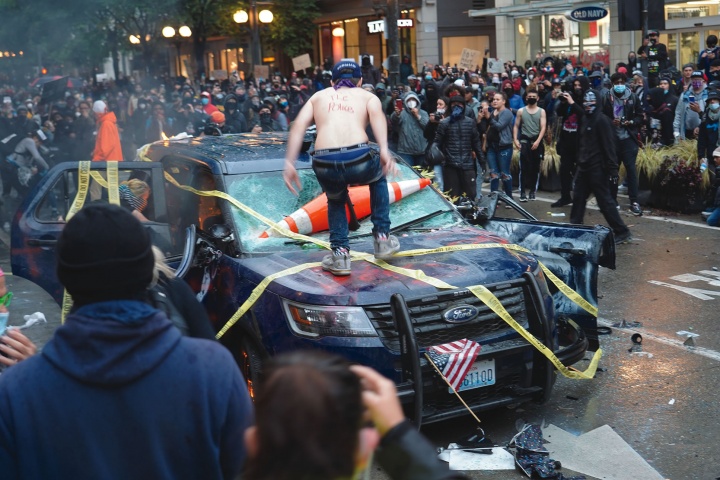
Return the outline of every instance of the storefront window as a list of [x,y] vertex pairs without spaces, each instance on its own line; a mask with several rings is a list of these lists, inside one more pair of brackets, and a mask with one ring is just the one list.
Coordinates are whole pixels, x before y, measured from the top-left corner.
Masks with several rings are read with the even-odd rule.
[[542,55],[543,35],[542,16],[537,16],[530,18],[521,18],[515,20],[516,43],[515,41],[516,50],[514,59],[517,64],[525,66],[528,60],[532,64],[538,54]]
[[703,17],[718,15],[720,6],[716,3],[706,2],[696,2],[692,1],[690,2],[672,3],[666,2],[665,9],[666,19],[668,20],[692,18]]
[[695,64],[698,59],[700,51],[700,33],[695,31],[691,32],[684,32],[680,33],[680,44],[679,48],[680,54],[680,64],[692,63]]
[[207,56],[207,67],[208,71],[212,71],[216,69],[215,64],[215,54],[213,53],[208,53]]
[[666,45],[668,52],[668,58],[669,64],[675,66],[681,71],[681,65],[678,61],[678,49],[677,44],[678,34],[664,34],[659,37],[659,42]]
[[359,31],[359,23],[357,19],[352,19],[344,21],[345,43],[345,58],[352,58],[358,61],[360,56]]

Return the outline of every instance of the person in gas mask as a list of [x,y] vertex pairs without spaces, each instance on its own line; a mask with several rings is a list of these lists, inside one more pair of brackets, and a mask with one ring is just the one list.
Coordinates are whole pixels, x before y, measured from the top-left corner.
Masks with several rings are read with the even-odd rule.
[[618,163],[616,155],[616,142],[612,124],[609,118],[601,112],[602,99],[599,91],[592,89],[583,94],[583,105],[584,113],[580,126],[579,154],[577,158],[578,170],[576,174],[573,195],[573,204],[570,217],[570,223],[583,224],[588,196],[592,193],[596,198],[598,206],[605,219],[615,235],[615,243],[622,243],[631,240],[630,231],[621,218],[610,192],[610,183],[618,184]]
[[396,105],[394,111],[390,117],[393,130],[398,132],[398,140],[397,151],[400,155],[410,166],[421,165],[425,157],[425,148],[427,144],[423,135],[424,129],[429,120],[429,116],[427,112],[420,108],[420,102],[419,97],[414,93],[410,92],[405,95],[403,102],[403,109]]
[[718,47],[718,37],[715,35],[709,35],[706,39],[706,44],[707,48],[700,53],[698,63],[698,69],[703,70],[708,77],[712,79],[718,79],[716,78],[711,78],[711,64],[716,60],[720,59],[720,47]]

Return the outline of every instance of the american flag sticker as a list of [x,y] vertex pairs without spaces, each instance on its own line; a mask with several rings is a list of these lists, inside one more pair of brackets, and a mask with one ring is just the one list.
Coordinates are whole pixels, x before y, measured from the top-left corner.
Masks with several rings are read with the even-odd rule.
[[481,347],[478,343],[467,339],[464,339],[432,347],[427,350],[428,356],[456,392],[465,378],[465,377],[475,361],[480,351]]

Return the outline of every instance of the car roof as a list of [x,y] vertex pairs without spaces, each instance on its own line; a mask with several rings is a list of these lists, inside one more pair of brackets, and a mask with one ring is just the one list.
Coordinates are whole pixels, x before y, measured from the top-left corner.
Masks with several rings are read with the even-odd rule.
[[[253,133],[196,137],[159,141],[151,144],[146,153],[147,157],[154,161],[161,161],[168,156],[189,158],[207,164],[215,174],[228,174],[251,173],[279,170],[283,169],[288,136],[287,132]],[[303,151],[298,158],[297,168],[310,168],[310,156]],[[305,151],[310,145],[310,138],[304,145]]]

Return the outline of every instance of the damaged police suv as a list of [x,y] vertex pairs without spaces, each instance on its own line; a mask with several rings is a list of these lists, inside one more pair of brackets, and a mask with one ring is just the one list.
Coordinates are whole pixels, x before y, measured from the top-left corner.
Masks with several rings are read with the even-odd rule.
[[[510,219],[493,216],[497,195],[488,196],[482,210],[472,209],[464,214],[405,164],[399,162],[400,178],[389,179],[395,201],[390,207],[392,233],[400,238],[402,251],[419,251],[417,255],[394,257],[385,264],[355,259],[351,275],[339,278],[321,270],[319,263],[327,251],[315,242],[328,240],[327,230],[307,234],[313,239],[283,236],[271,231],[264,218],[304,232],[321,229],[324,212],[311,210],[312,201],[322,193],[305,152],[296,163],[303,187],[298,198],[286,189],[282,175],[286,138],[283,134],[246,134],[164,141],[147,146],[140,161],[119,163],[119,180],[143,178],[153,190],[144,213],[153,239],[205,306],[222,343],[230,349],[244,373],[251,393],[265,359],[282,352],[300,349],[323,349],[372,367],[395,381],[407,414],[419,424],[447,419],[467,412],[424,356],[429,347],[467,338],[481,344],[481,351],[459,390],[469,406],[477,411],[529,400],[544,401],[551,394],[557,371],[551,362],[467,288],[480,284],[490,290],[513,319],[569,366],[598,348],[595,318],[547,281],[539,261],[593,306],[597,306],[598,266],[614,268],[615,252],[611,230],[601,226],[582,226],[539,221],[508,198]],[[88,187],[88,201],[107,198],[107,163],[92,161],[90,175],[80,175],[78,162],[54,166],[26,199],[12,220],[12,272],[39,284],[61,302],[63,290],[55,275],[55,244],[80,187]],[[350,237],[351,251],[373,253],[370,219],[363,218],[361,201],[353,199],[359,219]],[[520,245],[528,250],[502,248],[504,244]],[[437,281],[454,288],[435,288]],[[425,187],[408,190],[407,183]]]

